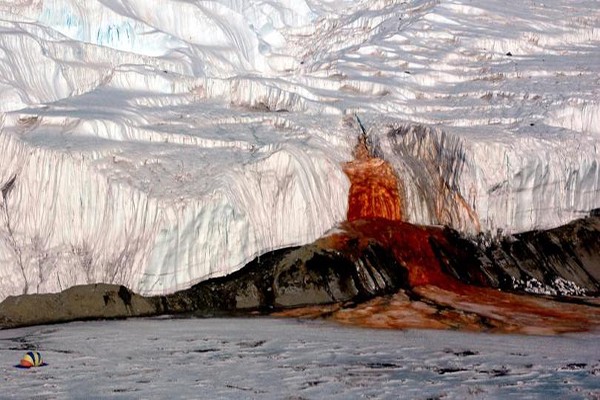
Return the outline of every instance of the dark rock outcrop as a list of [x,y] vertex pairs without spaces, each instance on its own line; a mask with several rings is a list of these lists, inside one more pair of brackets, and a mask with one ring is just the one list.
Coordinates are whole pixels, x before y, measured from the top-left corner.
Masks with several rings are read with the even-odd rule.
[[600,217],[588,217],[551,230],[527,232],[494,240],[484,240],[474,241],[468,240],[449,230],[447,237],[451,239],[449,245],[432,242],[444,269],[450,275],[465,283],[492,287],[510,291],[558,295],[579,295],[598,296],[600,292]]
[[278,250],[258,257],[242,269],[228,276],[199,283],[191,288],[170,295],[145,298],[132,292],[123,286],[101,284],[77,286],[56,294],[27,295],[10,297],[0,304],[0,327],[5,328],[79,320],[135,317],[165,314],[182,314],[211,315],[223,313],[255,311],[267,312],[300,306],[341,302],[360,302],[379,295],[390,294],[407,284],[405,269],[398,265],[391,252],[374,243],[363,248],[341,252],[322,248],[313,244],[302,247]]
[[322,248],[314,244],[298,248],[280,250],[269,253],[254,260],[241,270],[226,277],[209,280],[169,296],[163,296],[160,301],[164,312],[176,313],[181,312],[201,312],[255,310],[268,312],[277,309],[340,302],[360,302],[375,296],[393,293],[407,284],[406,270],[397,263],[392,253],[375,242],[354,252],[350,251],[343,252]]
[[103,284],[92,284],[72,287],[60,293],[11,296],[0,303],[0,328],[6,328],[81,320],[135,317],[156,314],[158,309],[155,299],[149,299],[133,293],[124,286]]

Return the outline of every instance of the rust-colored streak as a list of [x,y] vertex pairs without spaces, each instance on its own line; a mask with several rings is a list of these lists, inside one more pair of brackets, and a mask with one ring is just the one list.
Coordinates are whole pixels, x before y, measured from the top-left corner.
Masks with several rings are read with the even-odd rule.
[[459,281],[444,272],[439,259],[431,245],[432,239],[441,244],[449,244],[444,228],[419,226],[399,221],[392,221],[380,218],[342,223],[340,232],[320,239],[315,243],[320,247],[351,254],[375,241],[384,247],[392,250],[396,259],[408,272],[408,289],[386,298],[381,297],[349,309],[338,306],[306,308],[283,313],[279,315],[315,317],[319,315],[330,315],[334,320],[344,323],[369,327],[398,329],[403,328],[453,329],[512,333],[547,334],[585,330],[600,325],[600,314],[596,304],[584,305],[562,302],[537,296],[511,294],[488,288],[469,285]]
[[384,218],[390,220],[402,220],[403,216],[401,196],[399,190],[399,180],[389,163],[379,158],[370,155],[364,139],[359,141],[354,153],[355,159],[344,166],[344,170],[351,183],[348,205],[347,221],[352,221],[367,218]]
[[544,335],[588,330],[592,327],[600,325],[597,307],[585,305],[566,303],[528,295],[517,295],[484,288],[471,287],[469,293],[460,294],[436,286],[426,285],[415,289],[410,299],[405,292],[401,291],[390,298],[377,298],[353,308],[335,310],[330,314],[334,320],[342,323],[369,327],[393,329],[422,328],[429,329],[445,329],[507,333],[537,334]]
[[344,252],[352,251],[344,246],[350,238],[360,238],[359,243],[366,245],[373,239],[384,247],[392,250],[397,260],[408,269],[409,281],[411,286],[418,286],[428,284],[438,285],[443,287],[455,285],[458,281],[453,280],[441,270],[439,262],[430,244],[430,238],[434,237],[440,241],[445,241],[444,230],[439,227],[418,226],[400,221],[392,221],[381,218],[345,222],[341,226],[343,233],[337,233],[321,239],[316,243],[323,247],[335,249]]
[[[355,160],[346,164],[344,170],[351,182],[347,219],[336,233],[320,239],[315,244],[319,247],[338,251],[355,257],[371,243],[376,242],[382,247],[391,250],[398,264],[407,270],[408,281],[405,289],[389,297],[379,297],[349,309],[343,308],[340,304],[302,308],[279,313],[280,316],[307,317],[328,316],[342,323],[381,328],[410,328],[457,329],[475,331],[513,332],[533,334],[549,334],[584,330],[600,325],[599,303],[578,304],[530,295],[518,295],[466,284],[445,272],[442,258],[453,257],[464,262],[468,257],[461,257],[461,250],[449,238],[448,231],[440,227],[418,226],[403,222],[403,209],[398,178],[388,163],[371,155],[363,136],[355,149]],[[462,271],[469,274],[471,282],[486,284],[479,268],[461,264]],[[450,196],[452,192],[448,189],[440,191],[465,209],[470,210],[462,197]],[[436,209],[441,221],[445,203],[438,202]],[[471,211],[470,215],[478,228],[476,216]],[[439,249],[445,249],[442,255]],[[446,219],[453,219],[451,214]]]

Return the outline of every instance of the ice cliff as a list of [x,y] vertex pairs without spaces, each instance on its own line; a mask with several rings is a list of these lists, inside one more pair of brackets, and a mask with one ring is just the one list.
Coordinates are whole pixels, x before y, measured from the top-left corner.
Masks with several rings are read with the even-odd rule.
[[446,224],[465,232],[492,231],[516,232],[560,225],[600,207],[600,14],[595,2],[558,0],[518,4],[499,0],[472,2],[335,0],[331,1],[165,1],[155,6],[144,0],[0,0],[0,299],[13,294],[55,291],[83,282],[122,283],[143,294],[167,293],[238,269],[259,254],[277,248],[311,242],[346,218],[350,185],[342,167],[349,161],[360,130],[354,115],[359,116],[377,154],[390,164],[399,178],[404,217],[411,223]]

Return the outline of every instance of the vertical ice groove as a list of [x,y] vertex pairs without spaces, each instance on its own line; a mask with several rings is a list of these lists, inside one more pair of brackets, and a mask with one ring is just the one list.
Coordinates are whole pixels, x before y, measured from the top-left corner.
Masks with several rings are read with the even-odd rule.
[[565,128],[577,132],[594,135],[600,137],[600,102],[577,102],[575,104],[564,107],[556,111],[548,118],[547,123],[550,125]]
[[[5,240],[1,254],[7,265],[2,270],[2,277],[10,280],[10,284],[2,284],[2,297],[20,293],[27,279],[28,289],[42,292],[55,291],[76,284],[100,281],[111,281],[135,287],[143,268],[157,221],[158,204],[135,190],[119,185],[113,185],[91,168],[83,158],[74,157],[66,153],[37,148],[30,149],[22,142],[5,131],[0,136],[0,147],[8,156],[0,159],[1,179],[4,184],[10,176],[16,176],[15,187],[3,203],[3,208],[7,208],[10,221],[3,215],[0,231],[4,239],[11,235],[10,241],[16,245],[8,249]],[[16,251],[20,254],[21,262],[15,262]],[[21,268],[26,276],[22,279],[13,279],[21,275]],[[12,232],[8,231],[9,223]]]
[[153,28],[139,21],[120,14],[112,10],[98,1],[93,1],[84,3],[68,0],[45,0],[36,20],[41,24],[53,28],[70,39],[114,48],[118,50],[130,51],[153,56],[161,56],[169,47],[169,37],[153,31]]
[[561,142],[541,147],[526,139],[523,143],[508,144],[500,142],[468,143],[458,135],[452,135],[438,129],[415,125],[402,125],[388,128],[387,140],[382,143],[383,148],[399,173],[404,185],[409,220],[413,222],[440,224],[448,225],[463,231],[477,232],[481,230],[515,232],[536,228],[547,228],[559,225],[586,215],[589,210],[597,207],[600,188],[600,177],[596,148],[582,148],[574,155]]
[[[345,198],[348,190],[348,183],[339,166],[323,159],[320,153],[313,154],[286,147],[254,163],[243,170],[228,171],[218,178],[217,191],[203,199],[188,203],[178,209],[165,210],[166,223],[158,236],[146,271],[138,289],[143,293],[161,293],[165,291],[186,287],[198,281],[223,274],[240,267],[264,251],[309,242],[316,239],[337,222],[343,220],[346,210]],[[328,176],[328,185],[322,180],[324,176]]]

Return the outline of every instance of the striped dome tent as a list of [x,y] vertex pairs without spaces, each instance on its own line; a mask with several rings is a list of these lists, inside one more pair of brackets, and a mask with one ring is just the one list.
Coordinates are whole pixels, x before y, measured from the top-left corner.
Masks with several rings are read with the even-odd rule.
[[20,362],[20,366],[28,368],[33,367],[37,367],[43,365],[43,362],[42,357],[40,353],[36,351],[31,351],[26,353],[23,357]]

